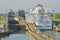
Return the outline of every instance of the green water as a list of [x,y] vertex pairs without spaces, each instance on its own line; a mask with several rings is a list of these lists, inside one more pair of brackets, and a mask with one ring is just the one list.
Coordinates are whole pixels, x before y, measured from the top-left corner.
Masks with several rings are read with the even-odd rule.
[[8,35],[10,36],[0,37],[0,40],[36,40],[31,36],[33,35],[29,35],[25,32],[21,33],[15,33]]

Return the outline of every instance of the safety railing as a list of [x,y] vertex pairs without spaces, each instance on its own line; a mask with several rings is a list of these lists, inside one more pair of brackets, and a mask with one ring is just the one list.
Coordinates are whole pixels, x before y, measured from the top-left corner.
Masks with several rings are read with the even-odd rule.
[[28,27],[30,31],[36,34],[37,35],[38,35],[37,39],[39,37],[43,39],[44,40],[55,40],[57,39],[53,38],[50,36],[46,34],[41,32],[39,29],[37,29],[35,25],[31,24],[27,24]]

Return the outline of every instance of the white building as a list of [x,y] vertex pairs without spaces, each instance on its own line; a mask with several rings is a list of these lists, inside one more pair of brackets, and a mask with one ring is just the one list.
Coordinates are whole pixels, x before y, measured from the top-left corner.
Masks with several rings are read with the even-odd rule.
[[26,21],[30,23],[35,23],[37,27],[38,26],[39,26],[41,30],[42,29],[52,29],[52,19],[50,14],[48,14],[48,13],[43,7],[41,4],[39,4],[32,10],[31,8],[30,12],[25,14]]

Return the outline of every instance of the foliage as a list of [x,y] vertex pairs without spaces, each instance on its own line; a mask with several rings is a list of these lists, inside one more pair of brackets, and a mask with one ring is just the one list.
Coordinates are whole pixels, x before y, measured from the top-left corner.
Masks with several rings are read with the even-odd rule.
[[56,13],[55,14],[54,13],[52,17],[54,21],[60,21],[60,13]]
[[5,18],[0,18],[0,23],[4,23],[6,21]]

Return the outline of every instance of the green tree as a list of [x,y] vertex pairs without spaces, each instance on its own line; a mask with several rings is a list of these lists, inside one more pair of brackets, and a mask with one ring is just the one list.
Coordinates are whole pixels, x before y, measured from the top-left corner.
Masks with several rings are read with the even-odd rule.
[[53,14],[53,18],[52,16],[53,20],[54,21],[60,21],[60,13]]
[[54,19],[60,19],[60,13],[58,13],[53,16],[55,16]]

